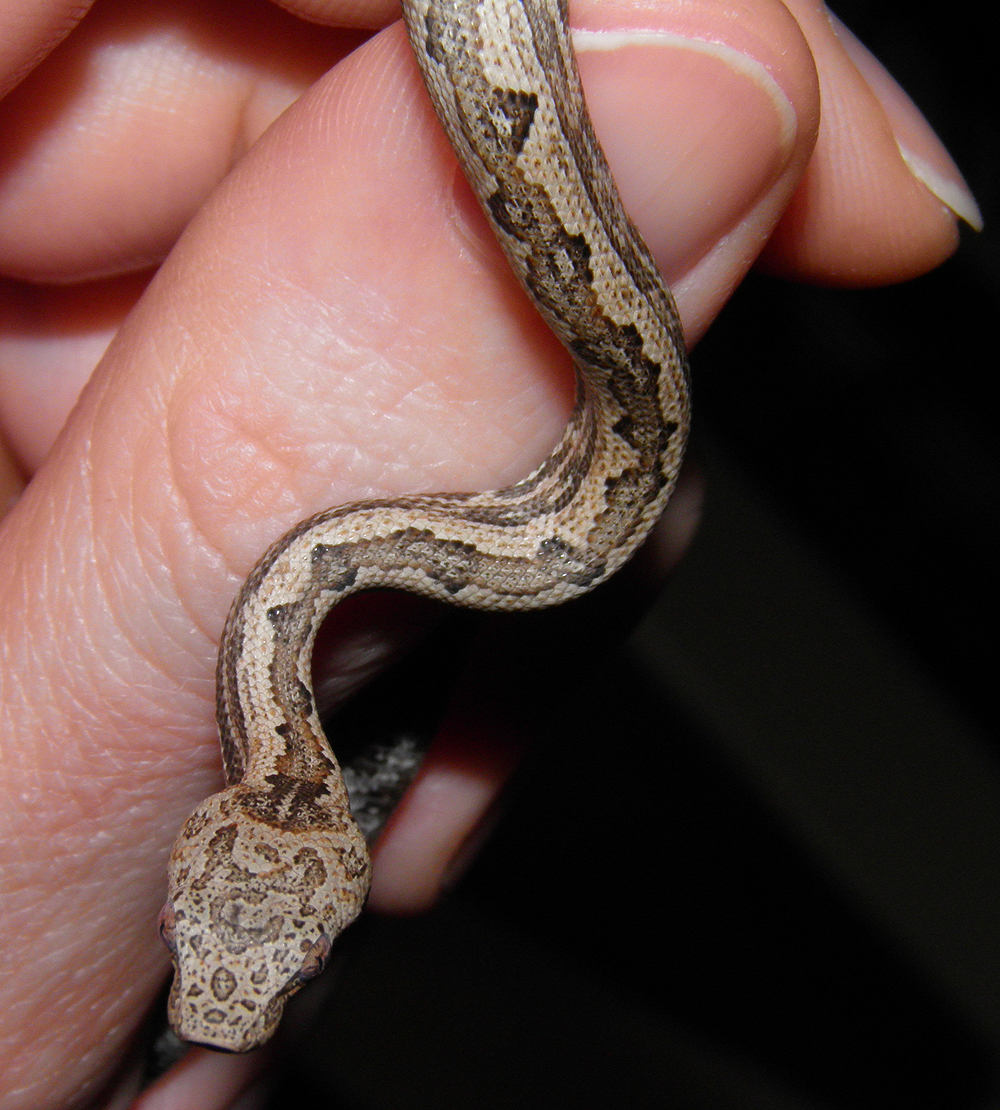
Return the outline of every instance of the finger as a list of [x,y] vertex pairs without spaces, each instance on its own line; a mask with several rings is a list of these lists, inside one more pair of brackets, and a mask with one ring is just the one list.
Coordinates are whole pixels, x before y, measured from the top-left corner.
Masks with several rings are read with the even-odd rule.
[[386,26],[399,16],[399,0],[274,0],[283,8],[306,20],[318,23],[349,27],[368,28],[380,28]]
[[[162,892],[161,864],[183,816],[219,782],[212,724],[214,652],[229,599],[261,550],[295,520],[329,503],[369,494],[496,485],[525,473],[558,437],[571,398],[568,370],[498,259],[430,111],[400,30],[394,27],[354,54],[289,111],[230,176],[191,226],[117,337],[59,441],[3,531],[5,625],[3,842],[19,851],[0,886],[4,1082],[23,1087],[32,1106],[51,1104],[79,1091],[113,1060],[166,968],[151,927]],[[781,116],[753,82],[734,98],[730,64],[704,68],[700,57],[683,76],[687,97],[661,74],[637,95],[686,104],[696,78],[701,101],[715,112],[715,92],[744,123],[779,139]],[[742,167],[718,160],[729,216],[704,212],[712,227],[729,227],[777,181],[786,188],[782,161],[798,156],[782,146],[780,155],[751,166],[742,197],[730,185]],[[682,229],[657,228],[659,257],[676,274],[702,234],[697,215]],[[711,312],[712,293],[690,283],[682,308]],[[689,159],[661,170],[663,190],[682,186]],[[642,45],[675,74],[669,49]],[[12,957],[23,950],[37,953],[30,968]],[[733,279],[722,272],[715,296]]]
[[209,192],[279,113],[339,58],[357,45],[358,37],[306,24],[261,0],[238,4],[192,0],[112,0],[99,6],[0,105],[0,129],[6,137],[0,156],[0,272],[29,281],[66,283],[143,269],[162,259]]
[[59,286],[44,290],[26,283],[0,280],[0,436],[21,472],[31,476],[44,460],[77,399],[125,316],[134,306],[149,280],[144,272],[77,286]]
[[0,5],[0,98],[12,88],[70,31],[86,12],[89,5],[85,0],[1,0]]
[[260,1076],[266,1062],[266,1053],[255,1053],[248,1056],[235,1058],[200,1048],[195,1048],[188,1052],[169,1073],[144,1091],[140,1097],[130,1106],[130,1110],[224,1110],[238,1106],[242,1110],[265,1105],[264,1098],[248,1096],[247,1091]]
[[[818,90],[813,62],[799,28],[780,2],[745,0],[735,5],[721,0],[700,0],[659,13],[632,6],[618,13],[612,26],[599,0],[581,0],[573,9],[574,40],[595,124],[629,209],[662,268],[683,311],[688,341],[697,340],[762,248],[801,177],[813,147],[819,120]],[[712,87],[710,102],[698,98],[704,84]]]
[[936,266],[953,252],[957,244],[956,215],[975,227],[982,226],[977,207],[955,164],[917,108],[876,60],[818,0],[786,0],[809,43],[820,77],[823,114],[816,147],[805,177],[760,260],[766,268],[789,277],[832,284],[865,286],[909,279]]

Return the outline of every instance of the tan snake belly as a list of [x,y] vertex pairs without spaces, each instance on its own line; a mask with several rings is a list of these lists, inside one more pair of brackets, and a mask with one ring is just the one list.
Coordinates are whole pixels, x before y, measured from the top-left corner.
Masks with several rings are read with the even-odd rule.
[[663,509],[680,465],[688,421],[683,337],[676,310],[650,255],[625,213],[585,109],[567,26],[566,0],[403,0],[404,18],[436,111],[509,261],[543,317],[576,360],[578,397],[574,412],[558,445],[532,475],[504,490],[371,501],[328,510],[298,525],[270,548],[246,580],[226,622],[218,664],[218,718],[227,788],[204,802],[188,820],[172,852],[161,931],[176,964],[169,1009],[174,1030],[185,1040],[240,1052],[257,1046],[271,1036],[288,996],[321,970],[334,938],[360,911],[368,890],[370,866],[366,844],[351,815],[340,769],[320,726],[309,680],[315,632],[333,605],[358,590],[388,586],[479,609],[528,609],[556,604],[592,589],[629,559]]

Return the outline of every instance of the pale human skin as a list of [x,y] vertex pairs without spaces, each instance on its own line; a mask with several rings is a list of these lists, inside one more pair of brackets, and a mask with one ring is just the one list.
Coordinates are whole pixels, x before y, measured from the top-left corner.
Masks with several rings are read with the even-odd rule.
[[[524,474],[557,436],[569,403],[566,363],[516,290],[457,176],[398,26],[371,40],[346,26],[384,26],[396,18],[395,6],[354,0],[285,4],[116,0],[87,15],[76,0],[0,0],[0,90],[25,79],[0,107],[0,422],[7,444],[10,511],[0,535],[0,702],[0,1109],[66,1107],[100,1095],[97,1106],[130,1104],[130,1042],[169,969],[153,926],[164,892],[164,859],[187,811],[219,785],[213,721],[214,651],[230,599],[261,550],[296,520],[331,503],[418,490],[491,487]],[[763,246],[765,265],[794,279],[866,285],[905,279],[934,267],[956,248],[956,211],[975,223],[975,207],[950,159],[906,97],[809,0],[744,0],[738,22],[731,1],[698,0],[636,15],[624,1],[574,4],[573,26],[595,31],[639,28],[728,44],[734,53],[711,54],[655,39],[622,53],[584,51],[581,66],[595,122],[626,202],[673,287],[692,342],[703,332]],[[526,737],[512,736],[480,709],[474,728],[457,706],[435,753],[377,854],[373,907],[412,911],[428,905],[507,776]],[[140,1099],[141,1107],[230,1107],[262,1061],[197,1053]],[[325,669],[347,686],[370,648],[389,650],[417,616],[381,605],[358,608]],[[691,494],[677,498],[656,539],[669,563],[692,530]],[[168,259],[138,304],[151,268]]]

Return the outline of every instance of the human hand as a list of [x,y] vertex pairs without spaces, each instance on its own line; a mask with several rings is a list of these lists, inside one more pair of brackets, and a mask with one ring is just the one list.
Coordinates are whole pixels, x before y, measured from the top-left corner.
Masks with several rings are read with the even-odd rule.
[[[564,358],[535,320],[483,228],[432,117],[398,26],[371,40],[336,24],[388,22],[393,11],[316,2],[299,10],[335,27],[309,25],[263,4],[103,3],[0,107],[5,144],[0,181],[2,427],[31,485],[4,526],[3,836],[3,1106],[62,1106],[97,1090],[116,1070],[168,967],[152,926],[163,894],[163,860],[187,811],[218,784],[212,715],[214,651],[225,612],[241,578],[270,540],[315,508],[374,494],[492,486],[524,474],[559,433],[570,397]],[[707,2],[659,13],[577,4],[574,25],[591,30],[639,27],[727,45],[735,54],[658,41],[607,53],[585,48],[580,62],[596,122],[626,201],[674,288],[691,338],[700,335],[765,242],[765,264],[791,277],[863,284],[902,279],[934,266],[955,246],[954,219],[899,158],[896,139],[956,191],[961,180],[911,108],[863,57],[861,75],[815,5],[747,1],[742,12]],[[511,767],[505,737],[452,718],[445,730],[462,748],[462,773],[439,748],[379,850],[373,903],[384,908],[425,906]],[[145,1098],[203,1107],[227,1105],[256,1061],[199,1055]],[[61,28],[70,4],[8,2],[0,7],[7,72],[16,75]],[[372,655],[389,651],[405,616],[360,608],[326,667],[347,683]],[[664,526],[674,551],[688,530],[682,501]],[[310,91],[243,157],[274,117],[315,81]],[[170,252],[154,283],[134,308],[151,266]],[[816,150],[819,69],[825,114]]]

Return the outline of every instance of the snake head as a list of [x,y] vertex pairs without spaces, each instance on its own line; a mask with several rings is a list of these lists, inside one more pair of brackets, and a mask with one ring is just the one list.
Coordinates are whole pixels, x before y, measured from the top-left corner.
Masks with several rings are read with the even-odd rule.
[[176,967],[168,1005],[170,1024],[181,1039],[221,1050],[244,1052],[262,1045],[275,1030],[287,999],[322,970],[334,939],[359,914],[368,890],[370,871],[367,848],[360,832],[338,812],[304,827],[277,827],[261,818],[254,789],[239,784],[209,798],[190,816],[175,846],[168,869],[168,900],[160,916],[160,932]]

